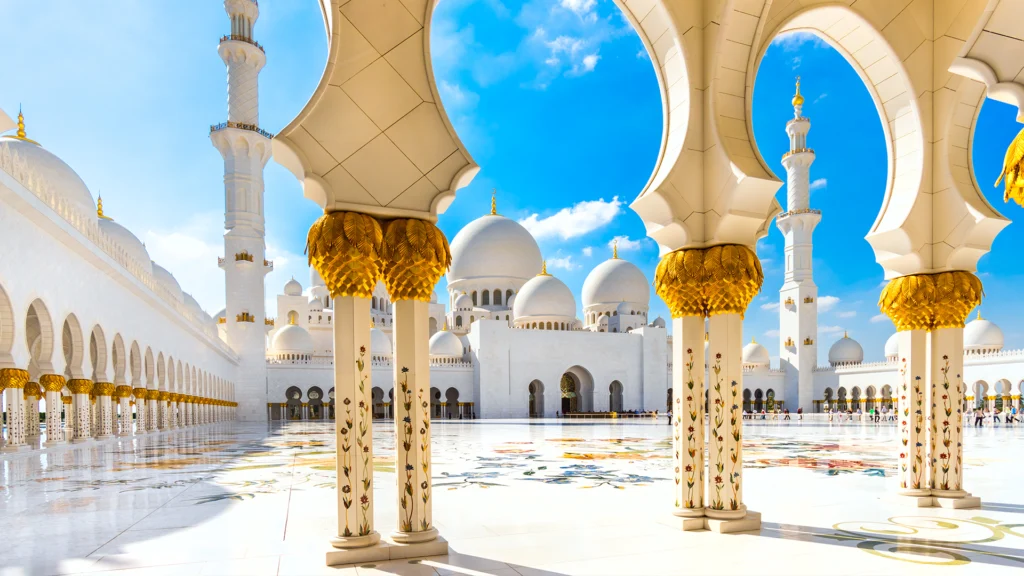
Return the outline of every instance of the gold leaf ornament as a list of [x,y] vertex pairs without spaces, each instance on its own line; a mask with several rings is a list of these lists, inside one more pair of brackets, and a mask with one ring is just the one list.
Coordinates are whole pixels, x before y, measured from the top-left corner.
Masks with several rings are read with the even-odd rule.
[[659,263],[656,271],[655,286],[658,294],[667,304],[673,317],[694,316],[706,317],[718,314],[736,313],[742,316],[753,297],[758,293],[763,282],[763,272],[756,254],[750,248],[740,245],[721,245],[708,248],[680,249],[665,255]]
[[995,187],[1005,180],[1004,203],[1013,200],[1024,207],[1024,129],[1022,129],[1008,147],[1000,175],[995,183]]
[[355,212],[332,212],[323,214],[311,227],[307,237],[307,251],[309,265],[315,268],[334,297],[352,296],[369,299],[381,274],[381,253],[383,234],[380,223],[371,216]]
[[970,311],[980,304],[984,294],[981,281],[974,274],[964,271],[950,271],[938,273],[910,275],[892,279],[880,293],[879,307],[894,323],[898,331],[917,330],[933,330],[952,327],[962,328]]
[[447,271],[451,261],[450,247],[444,233],[431,222],[418,219],[395,219],[386,223],[382,253],[384,264],[383,278],[389,294],[395,300],[416,300],[430,302],[434,287],[441,276]]

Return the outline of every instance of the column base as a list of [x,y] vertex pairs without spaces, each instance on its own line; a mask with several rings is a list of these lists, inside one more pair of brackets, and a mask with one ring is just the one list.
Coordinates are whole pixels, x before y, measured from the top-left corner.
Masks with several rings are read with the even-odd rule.
[[71,440],[71,443],[75,444],[79,444],[88,442],[92,440],[94,438],[88,437],[85,437],[81,438],[75,438]]
[[963,493],[965,496],[953,497],[949,497],[941,495],[931,496],[912,496],[898,495],[894,497],[895,501],[903,505],[921,508],[969,509],[974,509],[981,508],[982,503],[980,497],[973,496],[966,492],[960,491],[956,491]]
[[43,447],[50,447],[61,446],[66,444],[66,440],[49,440],[42,443]]
[[330,539],[331,545],[335,548],[348,550],[352,549],[368,547],[379,543],[381,538],[379,533],[375,531],[367,535],[351,537],[337,536]]
[[0,449],[0,453],[11,453],[24,452],[29,450],[31,448],[26,444],[14,446],[8,445]]
[[104,440],[109,439],[114,437],[114,435],[112,434],[102,434],[100,435],[95,437],[95,439],[100,440]]
[[702,508],[677,508],[673,511],[673,515],[684,518],[703,518],[705,515],[705,508],[701,507]]
[[[372,545],[358,548],[342,549],[331,550],[326,553],[326,566],[335,566],[400,559],[406,559],[448,555],[449,551],[447,542],[442,536],[437,536],[433,539],[425,542],[406,543],[398,542],[389,537],[384,537]],[[332,539],[332,546],[336,540]]]
[[708,530],[722,534],[744,532],[759,531],[761,527],[761,513],[747,510],[743,516],[738,518],[718,519],[708,517],[698,518],[684,518],[682,524],[682,530],[687,531]]
[[408,544],[426,542],[437,538],[439,534],[437,528],[431,528],[427,530],[411,532],[407,532],[396,530],[391,533],[390,539],[397,543]]

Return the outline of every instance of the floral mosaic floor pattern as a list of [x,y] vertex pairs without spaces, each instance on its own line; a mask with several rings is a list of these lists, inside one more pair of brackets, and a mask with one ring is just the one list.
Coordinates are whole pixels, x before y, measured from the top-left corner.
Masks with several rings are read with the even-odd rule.
[[[967,430],[965,474],[968,488],[985,502],[983,510],[942,510],[907,508],[892,500],[896,459],[893,427],[855,424],[832,427],[783,423],[745,423],[745,503],[764,515],[761,533],[732,536],[682,532],[671,512],[671,447],[668,424],[662,421],[572,423],[537,421],[435,422],[433,443],[434,523],[451,544],[451,556],[416,564],[398,563],[390,573],[460,573],[452,567],[469,566],[477,574],[531,574],[820,573],[823,561],[831,573],[881,574],[911,571],[1018,570],[1024,566],[1024,505],[1018,487],[1023,474],[1024,428]],[[0,458],[0,518],[4,519],[5,539],[0,548],[0,575],[84,573],[320,573],[327,540],[336,529],[333,423],[293,422],[271,426],[232,424],[83,444]],[[384,533],[396,527],[397,492],[394,468],[394,426],[389,422],[374,423],[374,501],[376,529]],[[775,568],[764,564],[764,557],[788,559]],[[373,573],[371,568],[359,568],[350,574]]]

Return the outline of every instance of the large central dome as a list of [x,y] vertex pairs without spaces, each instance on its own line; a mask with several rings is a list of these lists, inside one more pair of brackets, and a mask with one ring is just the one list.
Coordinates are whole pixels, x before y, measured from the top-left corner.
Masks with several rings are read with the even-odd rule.
[[650,296],[650,289],[647,279],[639,268],[630,262],[615,257],[600,264],[592,270],[585,280],[582,291],[583,307],[602,304],[615,304],[623,302],[636,303],[646,308],[649,304]]
[[487,215],[471,222],[457,233],[451,244],[452,262],[447,278],[449,283],[460,280],[494,277],[526,280],[534,277],[541,270],[542,260],[539,246],[531,234],[517,222],[499,215]]

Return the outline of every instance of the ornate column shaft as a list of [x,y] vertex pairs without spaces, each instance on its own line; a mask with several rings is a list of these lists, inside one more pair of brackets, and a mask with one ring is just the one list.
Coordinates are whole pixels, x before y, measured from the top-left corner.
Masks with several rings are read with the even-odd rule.
[[119,384],[116,386],[117,400],[119,406],[118,427],[118,433],[121,435],[129,435],[132,431],[132,417],[131,404],[132,388],[125,384]]
[[116,389],[114,383],[96,383],[93,388],[97,396],[97,405],[99,412],[99,429],[98,438],[107,438],[114,434],[114,423],[112,397]]
[[158,431],[159,405],[160,392],[155,389],[147,389],[147,407],[146,430],[148,432],[153,432]]
[[7,452],[19,451],[28,449],[25,432],[25,407],[23,391],[29,380],[29,374],[27,370],[12,368],[0,369],[0,390],[4,391],[7,414],[7,442],[2,451]]
[[338,401],[338,416],[335,421],[338,490],[337,495],[338,527],[336,536],[331,539],[332,546],[341,549],[363,548],[376,545],[381,539],[374,527],[373,484],[372,400],[369,358],[371,317],[370,298],[380,274],[380,253],[384,233],[378,221],[367,215],[350,212],[323,214],[311,227],[307,239],[308,262],[320,274],[334,299],[334,341],[335,396]]
[[963,327],[949,327],[935,330],[930,334],[931,376],[931,456],[932,474],[930,486],[932,494],[939,497],[959,498],[968,495],[962,490],[963,470],[963,380]]
[[162,430],[167,430],[171,428],[170,415],[170,393],[166,391],[160,391],[160,423],[159,428]]
[[42,395],[42,389],[38,382],[28,382],[24,388],[25,406],[25,430],[27,438],[34,438],[40,436],[41,433],[39,419],[39,402]]
[[148,390],[143,387],[137,387],[133,389],[133,394],[135,398],[135,434],[144,434],[147,430],[147,418],[148,414],[147,405]]
[[60,399],[63,412],[64,426],[64,437],[68,442],[72,441],[75,436],[75,432],[77,428],[76,419],[74,416],[73,403],[73,399],[71,395],[61,395]]
[[673,389],[672,411],[675,494],[675,515],[685,517],[704,517],[704,457],[705,407],[704,398],[706,366],[704,360],[705,328],[705,317],[692,315],[673,318]]
[[726,519],[738,519],[745,516],[746,508],[742,499],[742,415],[741,411],[742,371],[742,315],[735,313],[712,315],[709,320],[709,358],[708,405],[709,419],[708,462],[709,490],[707,507],[705,513],[709,518]]
[[72,442],[82,442],[86,441],[90,438],[92,422],[91,419],[91,405],[90,396],[93,386],[93,382],[86,379],[70,379],[67,385],[72,394],[72,417],[74,421],[74,434]]
[[180,394],[175,394],[175,422],[177,427],[182,428],[186,426],[185,421],[185,410],[184,395],[179,393]]
[[927,410],[926,395],[926,376],[928,367],[927,354],[927,333],[923,330],[908,330],[898,333],[900,357],[898,363],[899,371],[897,416],[899,427],[900,449],[898,471],[900,494],[911,496],[929,496],[927,469],[928,461],[926,414],[931,412]]

